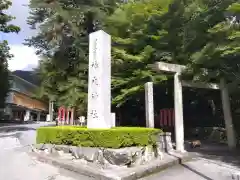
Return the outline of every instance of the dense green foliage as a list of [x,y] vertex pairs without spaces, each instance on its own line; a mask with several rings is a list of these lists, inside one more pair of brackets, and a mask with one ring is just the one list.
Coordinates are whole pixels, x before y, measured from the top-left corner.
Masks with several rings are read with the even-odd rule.
[[[159,61],[186,65],[189,67],[187,75],[194,75],[186,78],[196,80],[200,80],[204,82],[215,81],[219,82],[219,76],[223,76],[231,82],[236,81],[236,74],[232,79],[228,74],[238,73],[238,69],[234,68],[239,63],[235,60],[239,58],[239,25],[229,25],[224,14],[234,1],[225,0],[219,1],[183,1],[179,0],[171,1],[163,1],[151,0],[147,1],[131,2],[118,8],[108,21],[107,28],[114,39],[117,45],[114,49],[114,60],[120,60],[119,65],[115,69],[115,81],[112,82],[116,91],[117,89],[115,101],[118,105],[124,102],[130,97],[133,98],[132,94],[138,93],[143,87],[144,82],[150,80],[163,83],[167,79],[165,75],[152,73],[147,65]],[[212,69],[211,73],[204,73],[201,68],[207,68]],[[222,26],[224,23],[225,29],[221,30]]]
[[[3,108],[4,108],[5,99],[7,95],[9,88],[9,83],[8,78],[9,80],[8,64],[7,60],[11,58],[12,56],[13,55],[9,54],[9,48],[8,44],[6,40],[0,40],[0,85],[0,109]],[[20,30],[20,28],[9,23],[14,17],[5,13],[5,12],[11,5],[12,4],[11,1],[7,0],[0,0],[0,33],[4,33],[19,32]]]
[[[38,35],[27,41],[28,45],[38,48],[38,52],[44,56],[37,71],[41,80],[41,87],[38,96],[55,100],[58,105],[72,106],[84,113],[86,109],[86,101],[88,69],[88,34],[99,29],[103,29],[112,36],[112,95],[113,109],[119,118],[131,120],[137,117],[142,118],[144,111],[144,82],[153,81],[158,87],[155,92],[155,108],[173,108],[173,101],[172,75],[152,71],[148,65],[158,61],[182,64],[188,66],[188,70],[183,78],[206,82],[219,82],[220,77],[224,77],[231,86],[232,96],[231,101],[234,112],[239,106],[239,51],[239,19],[231,23],[234,16],[239,17],[239,3],[234,0],[147,0],[121,1],[114,0],[94,1],[85,1],[53,0],[49,1],[31,0],[31,15],[29,19],[29,24],[41,28]],[[221,118],[221,102],[218,94],[201,90],[190,89],[184,91],[184,101],[187,106],[183,108],[191,113],[194,106],[196,111],[200,108],[205,112],[205,106],[211,107],[211,112],[207,115],[214,114]],[[203,72],[203,67],[212,70]],[[140,124],[139,120],[135,122]]]
[[145,128],[131,127],[121,127],[109,129],[89,129],[80,127],[62,126],[56,127],[42,127],[37,130],[37,143],[49,143],[58,145],[60,144],[77,146],[90,147],[94,147],[117,148],[135,146],[139,146],[154,145],[156,142],[156,136],[162,131],[158,129]]
[[[234,22],[234,17],[237,16],[239,17],[240,9],[235,1],[220,1],[204,11],[205,16],[200,17],[200,22],[204,20],[209,19],[206,23],[205,21],[206,26],[203,30],[204,36],[205,42],[196,51],[192,53],[190,57],[193,73],[195,76],[198,75],[198,79],[203,79],[206,81],[219,79],[219,77],[223,77],[230,83],[239,84],[239,71],[238,67],[239,61],[238,61],[240,53],[240,35],[239,37],[240,30],[239,19]],[[210,71],[204,71],[199,68],[203,68],[207,68],[212,70]],[[238,90],[235,85],[235,90]]]

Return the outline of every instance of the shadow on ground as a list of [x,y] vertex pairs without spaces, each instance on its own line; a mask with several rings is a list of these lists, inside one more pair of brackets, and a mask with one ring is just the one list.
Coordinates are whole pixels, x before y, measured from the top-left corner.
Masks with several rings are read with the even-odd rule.
[[185,148],[188,152],[192,152],[196,153],[201,157],[211,160],[220,161],[226,163],[230,165],[236,166],[240,168],[240,149],[233,150],[229,150],[226,144],[219,144],[206,142],[202,142],[202,146],[198,148],[191,148],[189,142],[186,142],[185,144]]
[[36,130],[34,128],[28,127],[14,126],[10,126],[12,127],[8,127],[0,128],[0,133],[5,133],[19,131],[23,131]]
[[0,120],[0,127],[11,125],[16,125],[31,124],[35,124],[38,122],[36,121],[23,121],[9,120]]

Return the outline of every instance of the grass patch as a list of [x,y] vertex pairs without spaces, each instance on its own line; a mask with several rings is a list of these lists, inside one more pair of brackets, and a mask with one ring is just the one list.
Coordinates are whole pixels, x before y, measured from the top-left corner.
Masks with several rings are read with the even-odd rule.
[[156,135],[163,131],[159,129],[148,128],[136,127],[117,127],[109,129],[87,129],[86,127],[72,126],[57,126],[55,127],[41,127],[37,129],[37,143],[53,144],[60,145],[68,145],[88,147],[95,147],[114,148],[129,147],[133,146],[137,146],[156,145]]

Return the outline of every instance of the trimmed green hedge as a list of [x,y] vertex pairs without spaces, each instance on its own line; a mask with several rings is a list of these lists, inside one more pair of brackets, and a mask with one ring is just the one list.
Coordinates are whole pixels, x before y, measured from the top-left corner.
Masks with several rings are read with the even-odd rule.
[[162,131],[159,129],[148,128],[134,127],[119,127],[108,129],[87,129],[86,127],[68,126],[58,126],[54,127],[41,127],[37,129],[37,143],[40,144],[40,143],[62,145],[68,145],[88,147],[96,147],[113,148],[117,148],[135,146],[139,146],[154,145],[156,142],[156,135]]

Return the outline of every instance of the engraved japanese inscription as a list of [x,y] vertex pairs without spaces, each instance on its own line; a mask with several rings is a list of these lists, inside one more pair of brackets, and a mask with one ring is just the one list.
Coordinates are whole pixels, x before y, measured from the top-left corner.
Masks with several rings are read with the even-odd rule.
[[98,79],[95,75],[92,80],[92,84],[96,85],[97,87],[99,84]]
[[99,65],[97,61],[93,61],[95,62],[92,62],[91,67],[95,68],[95,69],[99,68]]
[[98,118],[98,114],[96,110],[92,110],[90,113],[90,116],[92,116],[92,118],[97,119]]
[[97,92],[93,92],[91,96],[93,100],[94,99],[97,99],[99,95],[98,94]]
[[91,67],[95,68],[96,70],[99,66],[99,63],[97,61],[97,52],[98,48],[97,50],[98,42],[98,40],[96,39],[94,40],[93,53],[93,62],[91,63]]

